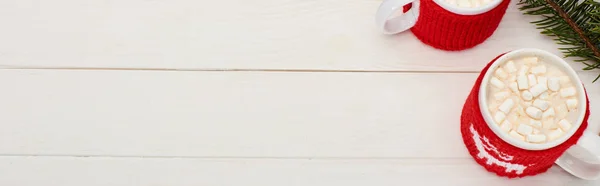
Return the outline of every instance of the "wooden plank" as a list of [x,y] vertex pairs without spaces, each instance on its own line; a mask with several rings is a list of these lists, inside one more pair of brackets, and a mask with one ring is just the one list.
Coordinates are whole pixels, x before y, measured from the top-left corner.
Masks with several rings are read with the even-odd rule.
[[[468,156],[462,144],[459,129],[460,109],[476,77],[474,73],[352,73],[276,72],[189,72],[165,71],[26,70],[0,70],[0,114],[0,154],[91,155],[148,156],[221,157],[357,157],[370,158],[425,157],[464,158]],[[597,84],[590,84],[596,73],[579,73],[587,85],[592,101],[592,109],[600,106],[597,98],[600,91]],[[599,123],[592,113],[591,123],[597,132]]]
[[0,157],[0,184],[15,186],[43,185],[48,186],[101,186],[160,185],[177,186],[200,185],[262,185],[266,186],[293,185],[346,185],[350,186],[369,185],[425,185],[474,186],[484,185],[489,186],[502,186],[506,185],[525,186],[534,185],[557,186],[588,186],[597,185],[600,181],[589,181],[579,180],[557,167],[551,168],[549,172],[532,177],[517,179],[506,179],[487,172],[471,161],[466,159],[432,159],[384,160],[297,160],[245,159],[162,159],[114,158],[77,158],[55,157]]
[[[5,0],[0,3],[0,20],[3,24],[0,35],[0,64],[5,68],[46,68],[61,67],[86,68],[226,69],[351,70],[376,71],[478,71],[490,60],[499,54],[507,51],[525,47],[536,47],[560,54],[551,39],[541,35],[529,22],[533,17],[521,15],[514,2],[509,8],[498,30],[487,42],[473,49],[462,52],[446,52],[433,49],[421,43],[410,33],[388,36],[381,34],[374,25],[374,14],[381,0],[260,0],[199,1],[189,0],[151,1],[146,0],[94,1],[66,0]],[[575,69],[581,69],[581,65],[573,63]]]

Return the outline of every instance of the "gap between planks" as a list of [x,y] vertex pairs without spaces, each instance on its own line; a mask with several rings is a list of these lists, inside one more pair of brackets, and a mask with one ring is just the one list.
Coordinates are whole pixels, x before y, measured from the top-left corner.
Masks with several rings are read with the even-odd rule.
[[106,67],[98,68],[92,68],[70,67],[22,67],[4,66],[0,66],[0,70],[70,70],[93,71],[171,71],[194,72],[307,72],[338,73],[455,73],[480,73],[480,71],[463,71],[441,70],[437,71],[403,70],[338,70],[316,69],[217,69],[219,68],[211,69],[188,69],[166,68],[104,68]]
[[101,158],[144,159],[186,159],[209,160],[226,160],[230,159],[251,160],[333,160],[331,161],[340,160],[354,160],[358,161],[369,160],[379,160],[383,161],[394,160],[407,160],[419,162],[440,161],[472,161],[471,158],[464,158],[450,157],[446,158],[432,157],[310,157],[298,156],[294,157],[276,156],[169,156],[151,155],[147,156],[131,155],[89,155],[67,154],[0,154],[0,158],[5,157],[23,157],[46,158]]

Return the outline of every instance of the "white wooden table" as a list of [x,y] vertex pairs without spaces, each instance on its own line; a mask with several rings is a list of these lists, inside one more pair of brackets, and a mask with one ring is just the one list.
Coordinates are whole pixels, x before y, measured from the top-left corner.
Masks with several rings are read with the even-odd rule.
[[[592,182],[579,180],[557,167],[538,176],[509,180],[487,172],[470,158],[462,143],[459,130],[460,109],[481,68],[490,60],[502,52],[525,47],[541,48],[560,55],[557,46],[527,22],[535,19],[520,14],[513,0],[497,32],[485,43],[465,52],[446,52],[433,49],[421,43],[410,33],[388,36],[380,34],[374,24],[374,14],[381,0],[238,0],[216,1],[172,0],[2,0],[0,4],[0,104],[0,186],[138,186],[256,185],[267,186],[302,185],[310,186],[415,185],[560,186],[599,185],[600,181]],[[600,107],[600,83],[591,84],[599,71],[582,72],[580,64],[571,63],[585,82],[591,101],[592,110]],[[600,119],[592,113],[590,130],[599,131]]]

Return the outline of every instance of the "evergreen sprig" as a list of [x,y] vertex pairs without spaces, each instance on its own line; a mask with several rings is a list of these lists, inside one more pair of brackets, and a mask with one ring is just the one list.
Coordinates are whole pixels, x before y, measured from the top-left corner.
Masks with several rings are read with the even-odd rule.
[[[524,14],[540,16],[541,20],[531,22],[543,31],[540,33],[553,37],[556,42],[564,47],[559,48],[566,57],[575,57],[574,61],[583,63],[587,66],[582,70],[600,69],[600,3],[589,0],[519,0],[520,9]],[[600,78],[599,74],[594,81],[594,82]]]

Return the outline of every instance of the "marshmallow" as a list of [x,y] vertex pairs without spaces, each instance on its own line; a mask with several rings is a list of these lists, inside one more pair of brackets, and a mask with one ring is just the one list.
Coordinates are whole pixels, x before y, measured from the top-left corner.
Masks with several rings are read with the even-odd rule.
[[517,69],[513,61],[509,61],[504,65],[504,70],[505,68],[506,72],[510,73],[513,73],[517,71]]
[[513,130],[509,132],[509,135],[516,139],[523,141],[525,141],[525,138],[518,133]]
[[483,0],[483,2],[482,0],[483,4],[487,4],[491,3],[492,0]]
[[516,112],[512,112],[507,115],[507,119],[506,120],[512,123],[517,123],[518,118],[518,114]]
[[536,97],[547,90],[548,89],[547,85],[543,84],[538,84],[536,85],[531,87],[529,90],[534,97]]
[[457,6],[457,4],[456,0],[447,0],[445,1],[452,5]]
[[495,77],[492,77],[491,81],[490,81],[492,85],[493,85],[498,88],[503,89],[504,87],[504,83],[502,81]]
[[516,81],[516,74],[509,74],[508,80],[511,81]]
[[[543,113],[542,112],[540,109],[533,107],[527,107],[525,111],[526,111],[527,115],[528,115],[532,118],[537,119],[541,119]],[[498,113],[500,113],[499,111]],[[504,119],[503,117],[502,119]]]
[[529,66],[523,65],[525,66],[522,66],[518,73],[518,75],[526,75],[529,69]]
[[567,101],[565,102],[568,109],[569,110],[571,111],[576,109],[577,107],[578,102],[577,99],[567,99],[569,100],[565,100]]
[[527,135],[527,140],[528,142],[537,143],[541,143],[546,141],[546,136],[542,134],[529,134],[531,135]]
[[537,64],[538,60],[538,58],[536,57],[525,57],[524,59],[523,57],[523,62],[526,64],[530,65],[535,64]]
[[529,88],[527,76],[523,75],[518,75],[517,78],[518,89],[521,90],[525,90]]
[[541,132],[541,131],[535,128],[533,130],[533,134],[540,134]]
[[495,75],[499,78],[501,79],[505,79],[507,78],[509,74],[501,68],[499,68],[495,71]]
[[539,98],[542,99],[546,100],[550,98],[549,93],[547,92],[545,92],[541,94],[540,93]]
[[496,123],[502,123],[506,117],[506,115],[502,112],[496,112],[495,116],[494,117],[494,121],[495,119]]
[[560,79],[558,78],[552,77],[554,78],[549,78],[548,81],[548,88],[552,91],[558,91],[560,88]]
[[537,83],[540,84],[546,84],[547,86],[547,79],[548,81],[547,77],[543,76],[538,76],[537,79]]
[[472,7],[472,5],[470,1],[468,0],[459,0],[457,1],[458,5],[458,6],[463,7]]
[[561,97],[567,97],[574,96],[576,93],[576,91],[574,87],[570,87],[568,88],[564,88],[560,90],[560,93]]
[[508,85],[511,90],[515,93],[519,93],[519,91],[518,86],[516,82],[510,82],[509,85]]
[[530,120],[530,125],[538,128],[542,128],[542,122],[538,120]]
[[537,83],[537,79],[535,75],[531,74],[530,74],[526,77],[528,77],[528,82],[530,87],[536,85]]
[[502,91],[504,92],[499,92],[494,94],[495,99],[498,100],[503,100],[510,96],[510,93],[507,91]]
[[521,93],[521,98],[524,100],[528,101],[533,99],[533,95],[528,91],[523,91],[522,95]]
[[517,130],[516,130],[519,134],[526,135],[531,134],[533,132],[533,128],[532,127],[528,125],[520,124],[517,128]]
[[552,130],[547,133],[547,138],[548,136],[549,140],[553,140],[558,138],[563,135],[563,133],[565,132],[560,129],[554,129],[556,130]]
[[543,65],[540,65],[533,67],[531,70],[532,73],[535,74],[542,74],[546,73],[546,67]]
[[555,111],[554,108],[549,108],[549,109],[544,112],[543,111],[542,118],[547,119],[545,118],[551,117],[555,115]]
[[560,128],[564,131],[568,131],[572,126],[567,120],[563,119],[558,122]]
[[503,131],[508,132],[511,130],[512,126],[512,125],[509,121],[505,120],[501,125],[500,127]]
[[513,107],[514,106],[514,102],[513,99],[507,99],[499,106],[499,110],[505,113],[509,113]]
[[532,105],[532,101],[524,101],[521,103],[525,106],[523,107],[528,107]]
[[480,7],[481,6],[481,2],[478,0],[473,0],[472,3],[473,7]]
[[544,111],[549,108],[549,103],[550,102],[539,99],[537,99],[533,101],[533,106],[538,108],[542,110],[543,111]]
[[567,86],[569,85],[571,80],[570,79],[568,76],[561,76],[559,77],[559,81],[562,87],[563,86]]
[[562,119],[565,118],[568,112],[568,108],[567,108],[566,104],[559,104],[559,105],[555,107],[556,116],[558,119]]

